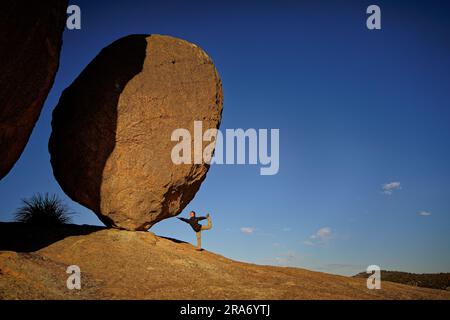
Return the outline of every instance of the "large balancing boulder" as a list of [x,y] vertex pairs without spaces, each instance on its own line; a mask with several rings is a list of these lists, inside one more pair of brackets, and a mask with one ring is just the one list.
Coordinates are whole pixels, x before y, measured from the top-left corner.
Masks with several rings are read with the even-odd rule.
[[32,1],[14,0],[5,0],[1,2],[0,8],[0,180],[4,177],[11,169],[19,158],[29,138],[41,111],[43,105],[52,86],[59,63],[59,58],[66,17],[67,1],[61,0]]
[[[222,91],[220,78],[211,60],[204,51],[195,45],[183,40],[167,36],[155,35],[130,35],[114,42],[102,50],[63,93],[53,113],[52,132],[49,143],[49,148],[54,175],[62,188],[73,200],[89,208],[108,226],[130,230],[146,230],[159,221],[179,214],[193,198],[206,176],[209,166],[206,162],[175,164],[171,157],[172,151],[176,143],[171,138],[174,130],[184,128],[193,133],[194,121],[202,121],[203,130],[219,128],[222,110]],[[189,142],[194,145],[194,133]],[[211,142],[201,142],[203,148]]]

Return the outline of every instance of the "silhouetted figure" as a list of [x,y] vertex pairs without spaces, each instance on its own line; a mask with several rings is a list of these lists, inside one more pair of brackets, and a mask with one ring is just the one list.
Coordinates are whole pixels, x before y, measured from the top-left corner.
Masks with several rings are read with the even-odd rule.
[[[197,246],[196,250],[201,251],[201,231],[211,229],[212,227],[211,219],[209,214],[206,215],[206,217],[196,217],[196,213],[193,211],[190,212],[190,217],[189,219],[183,218],[177,218],[189,224],[196,233],[197,239]],[[199,221],[204,220],[207,219],[207,226],[199,224]]]

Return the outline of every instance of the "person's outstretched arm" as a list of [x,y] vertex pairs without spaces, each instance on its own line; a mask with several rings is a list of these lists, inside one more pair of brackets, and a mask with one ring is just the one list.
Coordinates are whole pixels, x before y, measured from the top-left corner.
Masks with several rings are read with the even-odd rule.
[[201,216],[196,219],[199,221],[207,219],[205,218],[207,217]]
[[189,223],[189,220],[184,218],[177,217],[178,219],[187,223]]

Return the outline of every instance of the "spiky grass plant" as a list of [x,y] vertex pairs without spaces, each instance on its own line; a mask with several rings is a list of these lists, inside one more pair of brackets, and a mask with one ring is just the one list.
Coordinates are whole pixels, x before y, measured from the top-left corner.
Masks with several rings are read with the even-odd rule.
[[72,222],[71,216],[74,215],[56,194],[50,195],[47,193],[44,195],[38,193],[27,199],[22,199],[22,206],[15,211],[15,220],[18,222],[30,224],[34,225],[51,226],[67,224]]

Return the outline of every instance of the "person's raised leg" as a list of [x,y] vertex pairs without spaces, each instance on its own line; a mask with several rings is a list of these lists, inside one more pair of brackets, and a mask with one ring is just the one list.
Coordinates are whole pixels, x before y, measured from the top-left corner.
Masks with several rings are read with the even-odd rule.
[[209,214],[205,217],[207,217],[207,224],[206,226],[202,226],[201,230],[202,229],[203,230],[208,230],[212,228],[212,224],[211,219]]

